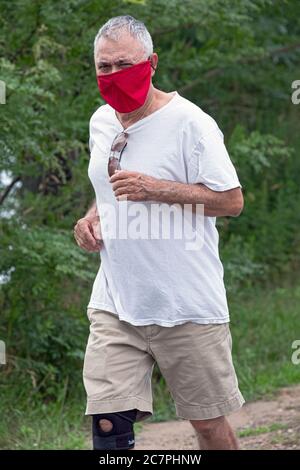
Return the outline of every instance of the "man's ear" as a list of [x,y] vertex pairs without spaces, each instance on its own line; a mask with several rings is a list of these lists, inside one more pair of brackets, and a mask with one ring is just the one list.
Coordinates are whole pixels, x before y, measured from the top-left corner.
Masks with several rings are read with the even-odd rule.
[[158,55],[155,53],[154,53],[150,56],[150,60],[152,69],[151,76],[153,76],[154,75],[157,68],[158,60]]

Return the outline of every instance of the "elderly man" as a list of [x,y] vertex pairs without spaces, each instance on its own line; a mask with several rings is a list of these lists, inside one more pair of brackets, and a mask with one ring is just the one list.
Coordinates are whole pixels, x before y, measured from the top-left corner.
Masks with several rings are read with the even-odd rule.
[[[245,401],[239,390],[231,354],[232,347],[226,292],[223,281],[223,268],[218,251],[217,216],[238,216],[244,207],[241,185],[223,142],[223,135],[213,118],[175,91],[168,93],[155,88],[151,82],[159,60],[154,52],[151,37],[144,24],[130,16],[111,18],[99,31],[95,39],[95,65],[99,91],[107,104],[99,107],[90,119],[90,160],[88,173],[95,191],[96,200],[85,216],[77,221],[74,230],[77,243],[83,249],[100,253],[101,265],[95,280],[87,310],[90,326],[90,334],[86,351],[83,374],[87,397],[86,414],[92,415],[93,449],[134,449],[134,423],[149,417],[153,413],[151,383],[153,367],[157,363],[174,400],[177,416],[189,420],[197,433],[200,449],[238,449],[237,440],[225,416],[241,407]],[[198,205],[205,209],[198,219],[202,220],[203,240],[199,249],[188,249],[185,237],[161,236],[161,219],[151,213],[152,228],[148,225],[151,208],[156,204],[159,208],[175,206],[177,216],[187,204],[191,214],[196,215]],[[126,203],[128,219],[142,206],[139,229],[132,231],[125,227],[124,209]],[[122,233],[111,230],[118,223]]]

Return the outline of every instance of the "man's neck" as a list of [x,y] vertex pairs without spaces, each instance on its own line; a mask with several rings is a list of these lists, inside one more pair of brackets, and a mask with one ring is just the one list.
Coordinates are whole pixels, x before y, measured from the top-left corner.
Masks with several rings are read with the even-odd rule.
[[122,125],[125,129],[139,120],[145,117],[155,111],[156,107],[157,99],[157,95],[159,92],[159,90],[155,89],[153,85],[151,85],[145,102],[143,106],[129,113],[122,113],[116,112],[116,116]]

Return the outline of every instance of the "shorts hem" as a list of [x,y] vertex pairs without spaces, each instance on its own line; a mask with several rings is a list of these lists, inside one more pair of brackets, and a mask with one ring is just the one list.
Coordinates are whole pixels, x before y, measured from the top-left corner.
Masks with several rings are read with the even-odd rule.
[[134,396],[129,397],[115,398],[114,399],[106,400],[98,399],[100,400],[88,400],[85,413],[86,415],[90,415],[104,413],[108,412],[108,413],[124,411],[136,408],[138,411],[136,421],[141,421],[146,419],[152,416],[153,412],[153,408],[152,403],[147,401],[140,397]]
[[176,413],[178,417],[189,420],[200,420],[211,419],[226,415],[238,410],[242,407],[245,402],[240,390],[234,397],[226,401],[216,404],[208,406],[194,405],[184,405],[175,403]]

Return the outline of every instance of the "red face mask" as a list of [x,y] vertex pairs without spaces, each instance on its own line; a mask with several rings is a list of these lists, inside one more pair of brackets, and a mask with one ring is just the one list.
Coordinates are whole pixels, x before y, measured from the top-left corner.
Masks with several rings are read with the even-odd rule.
[[149,90],[151,78],[151,63],[149,59],[145,61],[116,72],[97,76],[98,87],[101,95],[105,101],[109,104],[117,111],[121,113],[128,113],[133,111],[142,106],[145,102]]

